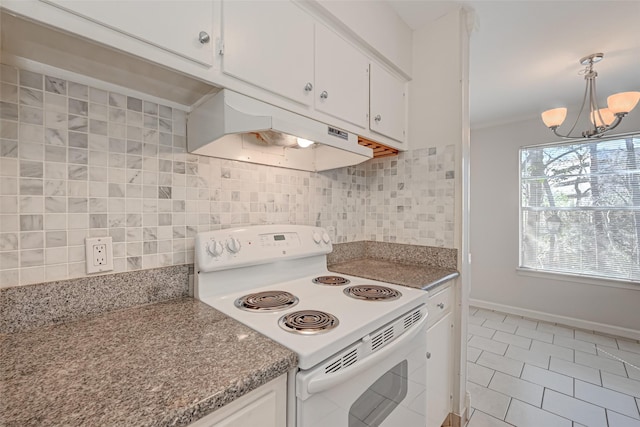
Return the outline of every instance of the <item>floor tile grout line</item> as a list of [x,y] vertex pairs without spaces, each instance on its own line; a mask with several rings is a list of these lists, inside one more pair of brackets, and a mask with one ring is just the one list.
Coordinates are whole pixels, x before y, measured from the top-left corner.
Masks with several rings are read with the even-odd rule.
[[[622,413],[614,409],[603,406],[597,403],[591,402],[575,396],[575,383],[580,380],[573,377],[573,394],[569,395],[560,391],[553,389],[551,389],[545,386],[543,392],[543,397],[541,405],[544,403],[544,398],[546,394],[547,388],[551,391],[574,399],[587,404],[598,407],[604,410],[616,413],[640,421],[640,418],[635,418],[628,415]],[[633,400],[634,396],[619,392],[615,390],[606,389],[631,397]],[[604,387],[583,381],[588,384],[595,385],[593,386],[604,388]],[[516,397],[510,396],[511,398],[522,401]],[[523,401],[521,402],[528,403]],[[640,410],[639,415],[640,417]]]
[[[494,391],[498,391],[489,387],[489,386],[494,377],[497,372],[499,372],[504,375],[510,376],[511,377],[536,386],[541,387],[546,390],[548,388],[552,390],[562,394],[566,394],[560,391],[551,388],[541,384],[536,383],[527,379],[522,378],[522,374],[524,373],[524,369],[527,364],[523,362],[523,367],[520,373],[520,376],[517,377],[513,375],[481,365],[478,365],[494,371],[494,372],[490,381],[489,380],[489,385],[485,387],[490,389]],[[568,375],[549,370],[547,369],[549,372],[569,378],[573,380],[572,383],[574,383],[576,379],[576,378],[572,377]],[[574,387],[574,395],[568,396],[571,397],[575,397],[575,385]],[[537,367],[538,366],[532,365],[528,365],[531,366]],[[474,384],[476,384],[481,385],[479,384],[474,382]],[[588,383],[591,384],[593,383]],[[614,391],[616,390],[611,390]]]
[[[564,346],[560,344],[555,344],[555,338],[556,334],[551,334],[554,338],[552,343],[548,343],[544,341],[537,340],[534,338],[529,338],[531,341],[530,347],[526,350],[532,351],[531,348],[533,345],[533,341],[537,341],[544,344],[549,344],[568,349],[573,351],[573,358],[572,362],[582,366],[591,367],[580,363],[576,362],[576,351],[579,351],[588,355],[600,357],[598,350],[606,353],[612,357],[610,359],[604,358],[610,360],[616,360],[622,363],[625,367],[626,378],[631,378],[626,367],[627,364],[635,368],[636,366],[622,359],[610,354],[600,347],[598,347],[600,344],[579,340],[579,341],[591,344],[594,344],[596,352],[595,354],[579,349]],[[494,338],[488,338],[480,336],[481,338],[485,338],[491,340]],[[515,332],[510,334],[518,336]],[[619,375],[613,372],[609,372],[615,375]],[[504,343],[503,344],[511,345],[512,344]],[[502,331],[502,332],[509,333],[509,332]],[[503,342],[495,340],[500,343]],[[620,349],[618,349],[618,350],[625,351]],[[518,348],[523,348],[522,346]],[[478,336],[480,335],[475,335]],[[529,337],[524,337],[527,338]],[[617,339],[616,342],[617,344]]]
[[[543,393],[543,398],[541,401],[540,407],[533,405],[532,404],[516,398],[517,397],[511,397],[511,401],[517,400],[518,402],[531,406],[547,413],[567,420],[573,423],[578,421],[575,421],[563,415],[557,414],[553,412],[547,410],[542,407],[542,406],[544,402],[544,395]],[[545,392],[547,390],[546,386],[545,388]],[[509,407],[511,406],[511,402],[510,403]],[[550,391],[554,391],[556,390],[552,390]]]
[[[567,327],[563,325],[553,324],[571,330],[571,337],[553,332],[547,331],[541,331],[537,329],[541,322],[536,323],[536,331],[547,334],[551,336],[551,343],[542,340],[521,335],[517,333],[522,326],[518,324],[507,323],[508,315],[504,314],[500,323],[505,323],[516,328],[511,332],[505,330],[490,328],[484,325],[487,320],[499,321],[492,319],[482,318],[480,325],[488,329],[494,329],[492,337],[488,338],[470,333],[469,339],[475,336],[506,345],[505,351],[502,355],[483,349],[476,348],[479,352],[475,361],[470,362],[487,369],[491,369],[492,373],[486,386],[474,383],[481,387],[506,396],[510,399],[504,418],[505,424],[507,415],[511,409],[514,399],[536,408],[536,406],[500,392],[489,387],[495,378],[497,370],[477,363],[485,352],[506,358],[522,364],[518,376],[515,376],[511,373],[500,371],[501,374],[538,386],[542,387],[543,393],[539,409],[547,413],[564,418],[571,422],[574,427],[579,426],[578,422],[569,419],[563,416],[546,410],[542,407],[548,391],[552,390],[556,393],[560,394],[584,403],[604,410],[608,424],[609,413],[615,413],[624,416],[629,416],[627,413],[623,414],[614,409],[607,408],[600,404],[587,401],[580,398],[576,397],[576,389],[578,378],[564,372],[558,372],[550,369],[551,357],[570,363],[574,364],[580,367],[596,369],[598,373],[598,377],[600,384],[592,383],[591,381],[581,380],[590,385],[627,396],[633,399],[634,405],[640,417],[640,400],[634,396],[618,390],[609,388],[604,385],[603,371],[610,375],[621,378],[635,380],[629,376],[627,362],[611,355],[613,358],[604,357],[601,353],[607,351],[600,348],[602,346],[623,351],[628,351],[621,348],[617,337],[607,336],[615,340],[615,346],[611,343],[601,343],[585,340],[578,338],[576,334],[579,329],[575,328]],[[512,347],[526,351],[533,352],[532,348],[535,341],[540,341],[539,345],[548,344],[571,350],[572,358],[568,360],[554,356],[548,352],[542,352],[541,355],[548,358],[547,366],[543,367],[509,357],[507,354]],[[571,379],[571,395],[525,379],[522,376],[527,365],[539,369],[543,369],[551,373]],[[620,372],[613,372],[590,365],[577,362],[579,353],[576,352],[584,353],[586,355],[604,360],[621,363],[624,370],[622,371],[626,376],[620,374]],[[498,331],[511,335],[530,339],[529,347],[525,348],[511,343],[507,343],[494,339]],[[595,354],[589,352],[584,349],[568,347],[557,342],[558,337],[564,337],[578,341],[582,343],[594,345],[595,350]],[[595,331],[585,331],[597,335]],[[496,313],[503,314],[503,313],[492,311]],[[582,359],[585,363],[587,359]],[[533,319],[526,319],[533,321]]]
[[[603,349],[596,346],[596,351],[599,350],[616,360],[622,363],[625,367],[626,368],[626,366],[631,366],[629,367],[634,368],[640,371],[640,367],[638,367],[631,363],[625,360],[610,353]],[[626,369],[625,369],[627,373],[627,377],[629,377],[630,378],[628,369]]]
[[[553,412],[549,411],[548,411],[542,407],[544,404],[544,394],[543,397],[542,402],[540,402],[540,409],[548,413],[564,419],[570,421],[572,425],[578,421],[575,421],[570,418],[568,418],[563,415],[557,414]],[[548,390],[555,391],[556,393],[560,393],[556,390],[550,389]],[[546,395],[547,387],[544,388],[545,393]]]
[[512,424],[498,418],[486,412],[480,410],[476,408],[474,408],[474,411],[469,421],[473,418],[473,415],[477,412],[481,413],[493,419],[504,422],[505,423],[509,426],[517,427]]
[[[556,393],[561,394],[567,397],[574,399],[592,406],[594,406],[604,410],[606,416],[607,409],[608,410],[613,412],[620,413],[619,412],[611,410],[611,409],[603,407],[597,404],[583,400],[573,396],[569,396],[564,393],[560,392],[556,390],[550,390]],[[566,418],[566,417],[556,413],[549,411],[547,411],[547,412]],[[572,420],[570,418],[570,421],[574,422],[574,423],[578,421]]]
[[[508,313],[504,313],[499,311],[487,309],[483,309],[483,310],[495,313],[499,313],[505,316],[505,321],[508,316],[515,316],[518,318],[535,322],[539,325],[541,323],[559,327],[572,330],[573,339],[585,341],[575,337],[576,331],[582,331],[587,332],[595,336],[599,336],[613,339],[616,343],[617,349],[622,350],[619,345],[618,340],[630,341],[636,344],[640,344],[640,340],[629,339],[610,334],[605,333],[601,333],[597,331],[587,329],[583,329],[574,327],[556,322],[549,322],[537,319],[529,318],[523,316],[513,315]],[[474,316],[480,309],[474,306],[474,313],[470,315]],[[584,342],[590,342],[589,340]],[[536,326],[536,331],[538,330]],[[486,320],[488,319],[482,318]],[[640,354],[640,352],[636,353]]]
[[505,411],[504,418],[503,417],[502,421],[506,422],[506,419],[509,412],[509,410],[514,399],[515,398],[510,396],[509,402],[507,406],[507,410]]

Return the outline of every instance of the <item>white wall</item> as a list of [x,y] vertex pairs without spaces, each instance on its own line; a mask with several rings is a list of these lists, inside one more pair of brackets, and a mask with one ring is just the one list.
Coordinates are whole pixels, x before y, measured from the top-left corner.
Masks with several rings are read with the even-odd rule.
[[459,337],[455,343],[454,354],[460,356],[454,360],[454,370],[457,376],[454,382],[452,412],[465,418],[466,372],[467,303],[468,285],[464,255],[462,216],[463,207],[463,146],[468,145],[468,78],[469,41],[468,24],[472,18],[464,9],[456,9],[413,33],[413,63],[412,80],[409,84],[409,131],[408,140],[412,151],[422,151],[426,147],[432,147],[439,152],[443,146],[453,148],[451,155],[455,160],[452,172],[450,193],[443,198],[439,195],[440,203],[445,203],[455,214],[453,225],[454,247],[459,250],[458,262],[462,277],[455,283],[456,295],[456,312],[454,324],[454,336]]
[[409,145],[412,150],[432,146],[461,145],[462,113],[461,56],[460,12],[455,10],[413,33],[413,63],[412,80],[409,84]]
[[[544,126],[540,119],[536,118],[529,120],[471,131],[471,237],[471,298],[473,303],[526,315],[529,314],[564,324],[639,338],[640,334],[640,284],[625,288],[608,286],[603,282],[590,283],[575,281],[555,280],[559,276],[539,277],[526,276],[515,272],[518,265],[518,211],[519,203],[518,150],[521,146],[557,141],[556,137]],[[621,133],[640,129],[640,111],[633,111],[619,127]]]

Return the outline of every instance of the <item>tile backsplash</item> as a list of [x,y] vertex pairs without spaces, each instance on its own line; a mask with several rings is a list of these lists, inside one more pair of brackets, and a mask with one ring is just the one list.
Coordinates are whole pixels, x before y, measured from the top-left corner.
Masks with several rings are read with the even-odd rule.
[[455,148],[452,144],[447,146],[410,150],[401,153],[398,157],[377,159],[366,162],[363,166],[366,176],[364,239],[368,240],[441,247],[454,248],[455,210]]
[[374,240],[453,248],[455,151],[453,145],[403,152],[397,157],[372,160],[357,166],[316,173],[265,166],[193,155],[186,152],[186,112],[125,93],[113,92],[2,64],[0,70],[0,287],[85,276],[84,238],[110,235],[113,239],[115,272],[193,263],[193,239],[197,232],[226,227],[270,223],[314,224],[327,228],[335,242]]

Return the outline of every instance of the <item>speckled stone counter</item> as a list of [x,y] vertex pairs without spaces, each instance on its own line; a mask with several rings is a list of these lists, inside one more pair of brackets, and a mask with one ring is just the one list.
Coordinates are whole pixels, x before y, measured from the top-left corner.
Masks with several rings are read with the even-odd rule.
[[83,277],[72,279],[0,289],[0,334],[17,332],[48,325],[76,320],[110,311],[182,297],[188,296],[189,292],[188,278],[190,265],[178,265],[153,269]]
[[184,426],[288,371],[297,364],[296,354],[200,302],[190,298],[181,298],[144,306],[130,308],[80,320],[0,336],[0,426]]
[[439,286],[456,277],[458,273],[456,269],[457,257],[457,251],[453,249],[368,241],[335,244],[333,252],[328,256],[328,269],[333,272],[377,280],[432,291]]
[[358,259],[330,265],[328,267],[332,272],[367,278],[400,285],[432,291],[439,285],[445,283],[448,276],[452,279],[457,277],[457,272],[453,270],[424,266],[406,264],[376,259],[368,259]]

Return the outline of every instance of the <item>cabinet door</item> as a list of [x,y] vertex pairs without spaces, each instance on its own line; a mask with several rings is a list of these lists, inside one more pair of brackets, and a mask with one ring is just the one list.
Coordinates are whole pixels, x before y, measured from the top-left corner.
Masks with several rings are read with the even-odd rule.
[[276,400],[275,393],[272,392],[261,397],[241,408],[236,412],[223,420],[212,425],[212,427],[253,427],[257,426],[266,427],[278,427],[276,413]]
[[368,108],[369,63],[366,57],[354,47],[329,29],[319,24],[316,26],[315,49],[315,109],[364,128],[367,126]]
[[192,423],[189,427],[286,427],[287,375],[285,374],[279,377],[239,398],[208,415]]
[[370,111],[369,126],[371,130],[378,133],[394,139],[400,142],[404,142],[405,138],[405,125],[406,113],[405,90],[406,82],[394,76],[380,66],[372,63],[370,75]]
[[[97,0],[91,1],[69,0],[41,0],[99,24],[180,56],[208,66],[213,66],[213,0],[169,0],[163,1],[131,0]],[[200,32],[207,33],[209,41],[203,33],[201,43]]]
[[262,1],[224,0],[222,6],[222,15],[223,51],[222,64],[223,72],[277,94],[306,105],[311,105],[313,101],[314,22],[310,16],[290,1]]
[[428,353],[427,368],[427,427],[440,427],[450,413],[451,407],[451,395],[453,376],[453,336],[452,319],[453,313],[450,312],[427,330],[427,349]]

